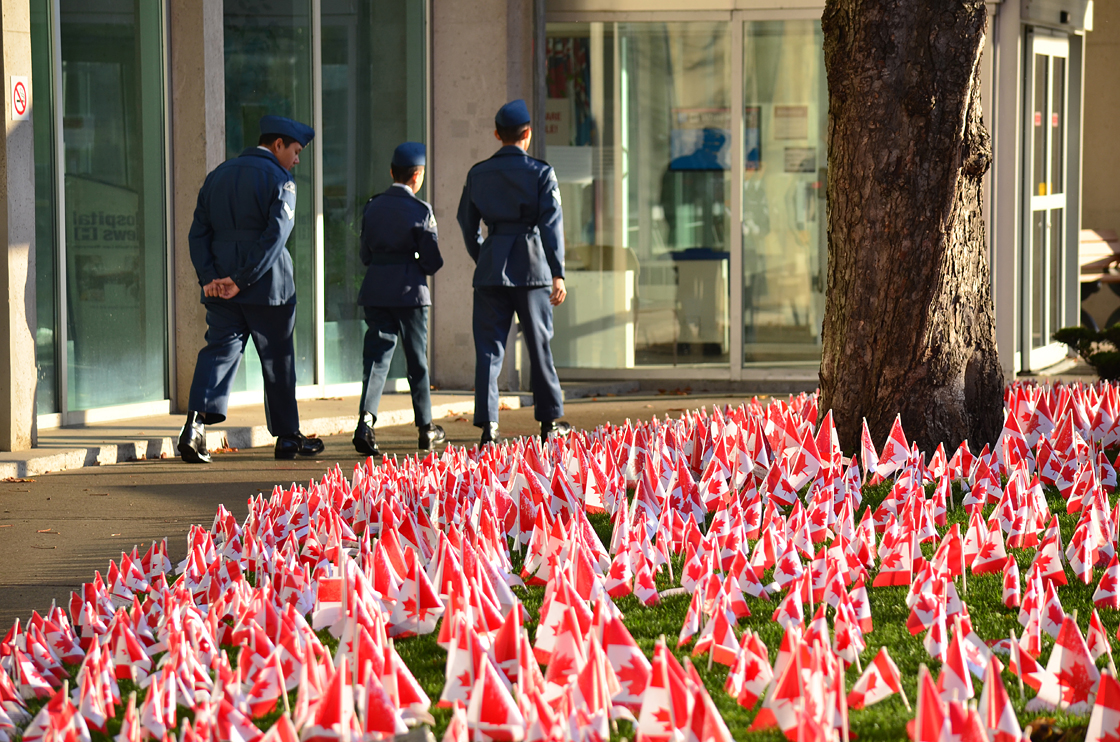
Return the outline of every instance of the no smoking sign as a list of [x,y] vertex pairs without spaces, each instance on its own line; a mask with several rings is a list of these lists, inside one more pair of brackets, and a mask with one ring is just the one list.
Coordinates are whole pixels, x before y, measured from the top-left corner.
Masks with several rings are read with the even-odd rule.
[[30,107],[30,98],[28,77],[23,76],[11,76],[10,96],[12,117],[12,121],[23,121],[29,119]]

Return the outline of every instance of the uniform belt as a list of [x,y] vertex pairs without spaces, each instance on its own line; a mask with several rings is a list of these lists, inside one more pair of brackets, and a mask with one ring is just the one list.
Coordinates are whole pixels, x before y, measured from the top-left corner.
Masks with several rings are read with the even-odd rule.
[[391,253],[379,252],[370,254],[369,265],[392,265],[409,264],[415,262],[419,257],[417,253]]
[[531,224],[507,223],[499,223],[488,227],[489,235],[512,235],[531,234],[535,232],[536,226]]
[[263,232],[262,230],[250,230],[243,229],[241,230],[231,230],[215,231],[213,241],[226,242],[249,241],[255,241],[259,240]]

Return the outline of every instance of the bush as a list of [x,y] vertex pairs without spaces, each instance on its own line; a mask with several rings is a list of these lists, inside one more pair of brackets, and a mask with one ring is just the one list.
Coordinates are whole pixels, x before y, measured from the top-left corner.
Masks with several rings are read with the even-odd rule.
[[1082,326],[1062,328],[1053,334],[1053,339],[1063,343],[1076,352],[1088,364],[1093,368],[1101,379],[1110,380],[1120,379],[1120,323],[1097,331]]

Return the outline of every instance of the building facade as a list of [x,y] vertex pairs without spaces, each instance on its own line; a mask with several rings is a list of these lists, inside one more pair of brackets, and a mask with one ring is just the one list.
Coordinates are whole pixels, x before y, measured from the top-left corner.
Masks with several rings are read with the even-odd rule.
[[[531,100],[535,119],[534,153],[555,166],[564,203],[569,301],[556,310],[553,350],[562,379],[663,379],[667,383],[738,383],[818,364],[826,271],[827,98],[819,0],[537,0],[2,0],[6,127],[4,216],[8,232],[6,393],[0,401],[0,449],[29,447],[38,428],[182,410],[206,323],[186,241],[199,185],[209,170],[257,141],[256,121],[265,113],[286,115],[314,125],[318,135],[295,170],[298,193],[296,228],[289,242],[297,279],[297,373],[302,397],[358,393],[363,323],[355,301],[363,274],[357,246],[362,205],[389,184],[388,161],[395,144],[410,138],[430,145],[426,197],[435,207],[446,265],[434,279],[430,352],[433,384],[468,389],[473,382],[470,263],[454,218],[466,170],[494,150],[493,111],[511,97]],[[981,95],[995,150],[985,202],[1000,355],[1008,376],[1048,366],[1066,355],[1049,334],[1078,320],[1077,236],[1080,229],[1086,32],[1093,28],[1092,5],[1084,0],[1011,0],[991,4]],[[234,403],[260,400],[261,380],[251,343],[239,373]],[[510,354],[511,382],[516,384],[517,354]]]

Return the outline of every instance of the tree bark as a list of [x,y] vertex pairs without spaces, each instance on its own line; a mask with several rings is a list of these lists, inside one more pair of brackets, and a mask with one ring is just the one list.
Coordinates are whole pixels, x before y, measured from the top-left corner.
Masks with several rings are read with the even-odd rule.
[[823,16],[824,48],[829,92],[828,171],[828,280],[821,371],[821,410],[831,408],[842,447],[857,451],[863,417],[877,444],[881,446],[897,413],[909,438],[930,454],[942,442],[949,454],[965,438],[973,447],[994,442],[1001,428],[1003,376],[997,355],[981,199],[981,178],[991,164],[990,139],[981,119],[980,61],[987,21],[984,0],[827,0]]

